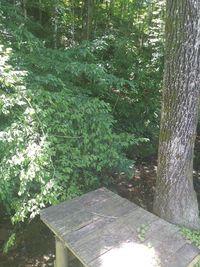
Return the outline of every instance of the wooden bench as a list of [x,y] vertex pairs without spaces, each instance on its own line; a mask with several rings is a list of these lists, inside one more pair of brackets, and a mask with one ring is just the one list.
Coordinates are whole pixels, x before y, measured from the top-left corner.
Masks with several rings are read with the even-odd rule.
[[89,267],[153,267],[157,266],[168,267],[193,267],[200,258],[199,255],[200,251],[193,245],[191,244],[181,235],[178,227],[167,222],[154,215],[131,202],[104,188],[91,192],[69,201],[64,202],[58,205],[47,208],[41,211],[40,215],[43,222],[52,230],[56,237],[56,256],[55,267],[66,267],[70,266],[69,254],[73,254],[79,261],[79,265]]

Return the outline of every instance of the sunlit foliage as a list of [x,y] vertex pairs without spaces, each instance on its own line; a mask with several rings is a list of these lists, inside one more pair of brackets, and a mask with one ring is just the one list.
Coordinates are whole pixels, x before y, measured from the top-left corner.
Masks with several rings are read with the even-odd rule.
[[14,224],[36,216],[41,208],[54,204],[100,186],[110,184],[116,176],[123,172],[130,178],[134,171],[134,160],[144,152],[148,155],[155,152],[155,141],[158,135],[159,101],[163,59],[163,2],[159,1],[91,1],[92,7],[81,1],[9,1],[2,0],[0,4],[0,35],[2,42],[0,46],[0,122],[0,201]]

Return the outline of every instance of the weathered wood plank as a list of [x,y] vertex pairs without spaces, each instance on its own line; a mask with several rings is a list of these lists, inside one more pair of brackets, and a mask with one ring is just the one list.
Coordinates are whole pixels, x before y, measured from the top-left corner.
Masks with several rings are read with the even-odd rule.
[[86,194],[73,200],[67,201],[55,206],[50,207],[41,211],[40,215],[41,219],[55,234],[59,236],[63,233],[67,233],[68,231],[72,231],[87,224],[93,220],[95,220],[95,215],[90,213],[86,211],[86,208],[93,207],[97,204],[104,202],[108,199],[117,196],[114,193],[104,188],[102,188]]
[[130,237],[130,236],[137,238],[134,233],[132,233],[130,229],[127,227],[116,221],[115,224],[112,224],[112,227],[105,227],[101,229],[101,231],[96,232],[94,236],[89,236],[89,238],[84,238],[84,240],[77,243],[73,245],[73,249],[77,251],[77,253],[82,256],[81,257],[87,265],[93,260],[97,258],[106,252],[115,247],[120,246],[121,243],[125,243],[129,241]]
[[[128,213],[123,216],[118,218],[114,221],[109,223],[109,225],[105,224],[101,225],[100,229],[98,229],[94,232],[89,232],[84,235],[85,236],[81,238],[76,242],[70,242],[66,235],[64,239],[68,244],[71,243],[72,249],[77,251],[81,256],[87,264],[107,251],[111,249],[115,248],[120,245],[131,241],[134,242],[141,243],[139,236],[138,230],[138,226],[145,222],[149,224],[158,218],[154,216],[149,216],[144,213],[142,208],[138,208]],[[137,218],[135,223],[134,218]]]
[[200,255],[196,256],[192,261],[193,262],[189,262],[191,263],[186,267],[196,267],[194,266],[198,267],[195,265],[200,264]]
[[178,250],[184,246],[187,242],[183,236],[181,234],[178,227],[174,225],[168,223],[163,220],[159,219],[158,221],[154,221],[150,226],[146,232],[145,235],[145,239],[144,244],[147,244],[151,246],[156,250],[157,254],[161,260],[163,262],[164,262],[171,258]]
[[94,204],[90,202],[85,201],[79,202],[76,201],[76,205],[73,210],[69,211],[69,210],[62,209],[62,215],[58,216],[52,220],[52,217],[49,221],[49,215],[46,217],[42,215],[41,219],[58,235],[62,237],[62,236],[67,234],[67,233],[75,231],[88,225],[92,223],[101,218],[105,218],[116,219],[115,216],[119,217],[126,213],[131,211],[138,207],[138,206],[122,198],[117,195],[112,193],[109,198],[99,201]]
[[190,244],[185,244],[184,246],[180,248],[166,264],[165,267],[185,267],[189,265],[199,253],[199,252],[198,248]]
[[[179,232],[179,228],[160,219],[153,215],[152,220],[148,221],[144,221],[145,216],[141,217],[141,222],[138,216],[135,217],[139,219],[135,221],[139,222],[135,224],[134,217],[134,213],[129,215],[125,216],[124,220],[126,227],[129,227],[129,238],[125,241],[123,238],[119,243],[124,244],[122,245],[128,244],[127,242],[134,244],[143,244],[148,250],[148,247],[151,251],[155,251],[155,255],[157,256],[157,261],[164,263],[186,244],[187,242],[182,236]],[[139,239],[138,236],[140,234],[137,228],[140,224],[145,222],[146,226],[148,226],[146,232],[144,236],[145,241],[144,242]],[[141,210],[137,210],[134,212],[138,215],[140,214]],[[113,247],[114,251],[118,244],[117,242]],[[123,233],[123,237],[126,235]],[[132,220],[132,225],[130,224]],[[108,256],[104,256],[104,258],[106,257]],[[158,229],[158,231],[155,230]],[[98,266],[98,260],[97,263]],[[92,264],[90,263],[92,267]],[[147,219],[148,215],[146,218]],[[134,249],[133,252],[134,254]]]
[[[135,242],[124,242],[126,243],[121,243],[121,244],[103,254],[87,265],[89,267],[112,267],[110,266],[119,267],[134,267],[132,266],[141,267],[156,267],[160,266],[164,267],[160,264],[160,260],[153,249],[146,246],[142,244]],[[175,266],[170,266],[173,267]]]
[[[72,245],[77,242],[81,240],[84,242],[84,238],[90,239],[89,238],[89,236],[93,237],[96,233],[96,232],[101,231],[102,228],[107,227],[109,223],[110,224],[118,219],[139,208],[139,207],[122,198],[118,199],[119,198],[113,199],[114,198],[107,200],[104,205],[95,206],[91,208],[89,212],[90,212],[95,215],[95,219],[91,222],[80,228],[65,234],[62,238]],[[115,203],[112,203],[114,199]]]
[[127,267],[132,266],[153,267],[159,266],[166,267],[187,267],[190,262],[199,254],[199,250],[185,240],[179,232],[179,228],[163,220],[123,198],[104,188],[102,188],[84,195],[73,200],[65,202],[57,206],[48,208],[41,212],[41,218],[47,225],[63,242],[68,249],[87,267],[101,267],[122,266]]
[[58,205],[49,207],[45,209],[40,212],[41,219],[44,220],[42,219],[48,220],[48,224],[55,221],[62,220],[64,215],[69,215],[75,211],[78,211],[87,206],[89,207],[94,205],[97,203],[105,201],[109,198],[116,196],[117,195],[110,191],[105,188],[100,188],[100,189],[93,191],[76,198],[72,200],[66,201]]
[[[99,239],[103,240],[102,239],[102,232],[106,229],[112,229],[112,226],[108,228],[107,226],[113,222],[117,220],[126,214],[134,210],[139,208],[138,206],[118,196],[118,197],[110,199],[104,203],[107,205],[97,205],[90,208],[90,212],[93,214],[95,211],[95,215],[99,217],[98,219],[76,230],[66,234],[62,237],[65,242],[70,248],[74,253],[77,253],[77,255],[81,255],[81,259],[87,260],[80,252],[78,248],[80,248],[82,243],[83,248],[87,247],[91,253],[91,258],[98,256],[99,250],[94,246],[101,246]],[[98,240],[92,240],[97,236],[98,236]],[[88,243],[90,239],[90,244]]]

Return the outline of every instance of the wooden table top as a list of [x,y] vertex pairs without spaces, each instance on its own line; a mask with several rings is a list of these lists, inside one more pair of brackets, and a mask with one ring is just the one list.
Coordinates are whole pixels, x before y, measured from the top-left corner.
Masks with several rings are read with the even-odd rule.
[[53,231],[56,236],[60,238],[68,249],[87,267],[154,267],[158,266],[167,267],[182,267],[193,266],[199,256],[200,251],[195,246],[191,244],[182,236],[178,227],[169,223],[129,201],[121,197],[105,188],[101,188],[93,191],[72,200],[64,202],[58,205],[47,208],[41,211],[40,215],[43,222]]

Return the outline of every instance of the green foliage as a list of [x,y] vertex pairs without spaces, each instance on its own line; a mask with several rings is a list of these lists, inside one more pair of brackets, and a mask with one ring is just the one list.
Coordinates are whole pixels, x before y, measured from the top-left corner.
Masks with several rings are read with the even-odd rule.
[[[0,153],[1,157],[0,192],[0,201],[3,202],[14,223],[23,221],[29,217],[34,218],[44,206],[70,198],[104,184],[110,183],[110,177],[115,173],[125,172],[129,174],[133,174],[133,163],[126,158],[125,151],[131,144],[137,144],[143,138],[137,138],[133,135],[122,131],[118,133],[113,132],[114,121],[110,105],[103,100],[96,97],[92,92],[95,81],[108,76],[96,63],[83,64],[81,58],[85,56],[82,48],[67,51],[47,49],[39,45],[31,47],[32,54],[27,54],[27,38],[29,41],[29,35],[21,34],[21,46],[17,46],[18,42],[16,36],[12,34],[13,48],[8,48],[5,37],[5,45],[1,46],[2,61],[1,66],[1,95],[0,99],[1,111]],[[81,87],[82,74],[87,76],[89,81]],[[80,50],[80,62],[75,61],[75,51],[77,55]],[[38,41],[34,36],[33,41]],[[23,27],[24,32],[28,30]]]
[[[120,0],[113,6],[102,0],[96,6],[96,16],[92,16],[90,26],[87,2],[81,1],[43,1],[27,1],[27,6],[20,7],[18,0],[14,6],[12,1],[2,0],[0,4],[0,35],[2,42],[0,49],[0,149],[0,199],[13,223],[19,223],[35,217],[44,206],[52,205],[103,185],[111,184],[113,175],[123,172],[130,178],[134,171],[134,162],[128,158],[127,154],[134,158],[141,154],[141,143],[151,140],[148,153],[154,152],[158,129],[160,86],[163,62],[162,42],[163,38],[162,21],[159,17],[163,9],[162,2],[151,1],[151,10],[145,1],[130,1],[126,3]],[[14,234],[9,240],[6,251],[14,241]],[[52,49],[58,45],[59,49]],[[145,229],[142,229],[141,238]]]
[[[32,29],[31,25],[31,20],[27,19],[27,21],[26,22],[20,13],[20,9],[16,6],[14,6],[10,4],[6,1],[2,0],[0,3],[0,17],[1,41],[5,40],[10,43],[14,47],[18,49],[23,49],[24,52],[32,52],[33,50],[43,46],[43,43],[37,38],[34,35],[31,31]],[[15,23],[12,22],[15,21]]]
[[[50,74],[36,75],[32,72],[24,71],[14,71],[11,65],[3,63],[1,105],[1,117],[3,122],[1,126],[1,180],[0,184],[1,190],[1,201],[7,204],[10,210],[15,210],[13,222],[22,221],[29,215],[33,218],[46,203],[54,204],[59,199],[66,199],[98,186],[103,183],[109,183],[108,178],[112,173],[128,170],[132,163],[127,160],[121,151],[131,144],[139,141],[132,136],[124,133],[118,134],[113,133],[112,128],[114,122],[111,113],[110,106],[103,101],[72,90],[66,87],[64,81]],[[7,52],[2,46],[2,52],[6,58]]]
[[16,234],[14,233],[12,233],[9,238],[4,247],[3,252],[3,253],[7,253],[8,252],[10,248],[12,248],[15,242],[16,238]]
[[141,226],[137,228],[138,237],[141,242],[143,242],[145,240],[145,236],[148,230],[148,225],[142,224]]
[[[123,38],[111,35],[107,35],[93,41],[89,46],[85,48],[86,58],[85,60],[87,71],[81,76],[80,83],[86,82],[93,86],[91,93],[107,102],[111,105],[113,114],[117,122],[116,127],[119,131],[122,129],[127,132],[132,133],[139,137],[142,136],[151,141],[146,151],[147,154],[155,151],[155,144],[158,138],[158,123],[160,111],[160,94],[163,58],[161,51],[153,50],[151,46],[147,46],[144,48],[138,47],[133,35],[128,38]],[[141,151],[137,150],[136,154],[144,157],[145,151]],[[79,64],[77,68],[82,66]],[[88,64],[88,57],[90,60]],[[138,149],[134,147],[134,150]],[[87,56],[92,54],[92,56]]]
[[186,228],[183,227],[181,230],[181,232],[185,238],[192,242],[193,243],[200,249],[200,231],[196,231]]
[[[196,231],[186,228],[183,227],[181,230],[181,232],[184,237],[195,245],[200,249],[200,231]],[[200,261],[193,266],[195,267],[200,267]]]

